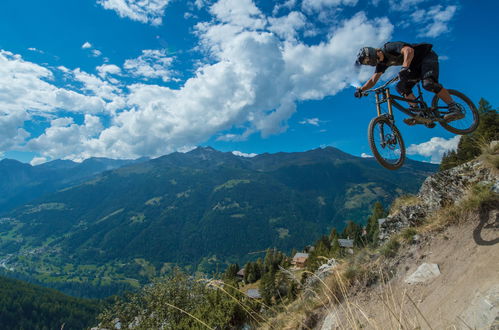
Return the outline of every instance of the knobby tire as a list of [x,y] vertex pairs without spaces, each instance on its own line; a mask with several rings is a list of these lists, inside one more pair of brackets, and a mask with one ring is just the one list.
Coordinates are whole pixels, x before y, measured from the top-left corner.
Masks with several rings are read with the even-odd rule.
[[[449,94],[453,97],[454,101],[462,105],[466,105],[465,109],[466,113],[464,118],[448,123],[441,121],[440,124],[446,130],[455,134],[462,135],[470,133],[474,131],[478,127],[479,121],[479,115],[477,110],[475,106],[471,100],[466,96],[462,93],[456,90],[448,89]],[[461,120],[465,119],[469,119],[470,114],[473,116],[473,120],[470,126],[466,128],[458,128],[453,126],[453,124],[458,124]],[[432,107],[436,109],[438,105],[439,98],[436,94],[432,101]]]
[[[406,152],[404,143],[401,135],[398,129],[387,117],[382,115],[372,119],[369,125],[368,130],[368,138],[370,146],[374,156],[379,163],[384,167],[390,170],[394,170],[398,169],[403,165],[405,158]],[[390,162],[385,159],[380,153],[376,145],[375,138],[375,134],[380,133],[378,132],[375,133],[376,127],[382,127],[383,124],[390,128],[394,135],[397,143],[400,149],[400,153],[399,157],[395,163]]]

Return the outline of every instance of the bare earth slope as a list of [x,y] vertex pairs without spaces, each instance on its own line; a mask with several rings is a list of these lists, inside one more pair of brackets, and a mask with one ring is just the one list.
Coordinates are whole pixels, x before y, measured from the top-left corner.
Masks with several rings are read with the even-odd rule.
[[[496,208],[470,219],[464,224],[449,227],[442,232],[424,237],[421,241],[404,249],[393,263],[397,264],[395,277],[385,284],[359,294],[348,302],[349,306],[359,305],[352,312],[361,323],[368,328],[377,329],[417,328],[428,329],[491,329],[493,322],[499,327],[498,320],[493,321],[499,313],[499,214]],[[441,275],[425,283],[415,284],[408,284],[403,281],[423,263],[431,263],[438,264]],[[345,302],[344,306],[336,307],[331,314],[337,317],[328,317],[318,329],[354,328],[349,318]],[[362,316],[362,311],[367,317]]]
[[[418,234],[412,239],[412,243],[405,243],[394,258],[381,258],[377,264],[380,269],[381,281],[369,287],[351,288],[348,297],[339,305],[329,305],[315,329],[325,330],[334,329],[499,329],[499,201],[497,197],[498,176],[497,171],[488,169],[477,162],[473,162],[429,178],[424,183],[419,195],[419,204],[406,206],[404,210],[389,217],[382,225],[381,237],[387,239],[409,226],[416,226]],[[469,189],[475,184],[492,185],[492,197],[477,209],[463,207],[460,201],[472,200],[479,193]],[[408,279],[423,265],[433,269],[438,275],[421,282],[408,284]],[[440,222],[443,213],[447,219],[445,223]],[[426,217],[425,223],[418,215],[423,213]],[[455,206],[442,207],[451,203]]]

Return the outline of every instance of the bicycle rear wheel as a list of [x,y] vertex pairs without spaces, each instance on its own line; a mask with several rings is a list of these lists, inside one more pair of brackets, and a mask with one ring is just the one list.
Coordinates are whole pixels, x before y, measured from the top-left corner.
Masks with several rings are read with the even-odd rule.
[[[479,117],[478,112],[475,106],[471,100],[463,94],[458,91],[449,89],[448,90],[449,93],[465,115],[462,119],[456,120],[448,123],[444,121],[440,121],[441,126],[445,129],[453,133],[461,135],[467,134],[472,132],[478,127],[479,121]],[[432,107],[438,110],[442,116],[448,113],[448,108],[446,111],[447,104],[440,99],[436,94],[432,101]]]
[[405,146],[401,134],[395,125],[385,116],[379,116],[372,119],[368,128],[368,138],[370,146],[374,156],[381,165],[386,168],[391,170],[395,170],[401,167],[404,163],[406,151],[405,150]]

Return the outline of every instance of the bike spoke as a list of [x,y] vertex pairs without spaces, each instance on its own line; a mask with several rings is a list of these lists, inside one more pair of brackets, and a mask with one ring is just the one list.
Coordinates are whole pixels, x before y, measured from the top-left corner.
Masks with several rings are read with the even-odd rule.
[[391,164],[398,164],[401,154],[401,148],[399,144],[395,133],[390,126],[380,123],[374,127],[374,142],[377,150],[380,156],[387,162]]

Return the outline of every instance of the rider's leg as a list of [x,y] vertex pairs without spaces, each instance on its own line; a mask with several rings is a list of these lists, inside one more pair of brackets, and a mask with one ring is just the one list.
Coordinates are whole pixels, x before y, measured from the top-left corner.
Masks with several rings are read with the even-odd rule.
[[438,97],[442,99],[445,103],[449,105],[453,103],[454,103],[454,101],[449,93],[446,89],[442,87],[442,89],[437,94]]
[[[396,88],[397,92],[405,98],[413,100],[416,98],[413,93],[412,90],[414,86],[417,83],[413,82],[409,82],[404,80],[402,80],[397,83]],[[416,107],[419,106],[415,103],[409,103],[412,107]]]

